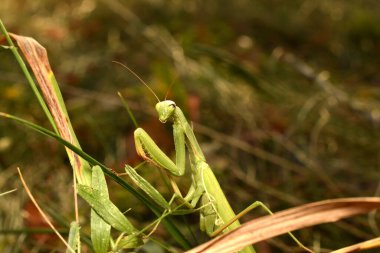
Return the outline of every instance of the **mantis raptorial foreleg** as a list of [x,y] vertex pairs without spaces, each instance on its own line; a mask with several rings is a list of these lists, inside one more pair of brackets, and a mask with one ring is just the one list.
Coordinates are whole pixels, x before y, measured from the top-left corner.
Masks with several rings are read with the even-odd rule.
[[[156,104],[159,120],[163,123],[171,120],[173,127],[173,132],[176,155],[175,163],[160,149],[143,129],[139,128],[135,130],[135,143],[138,154],[158,167],[162,168],[172,175],[177,176],[184,176],[185,170],[186,146],[189,154],[192,182],[188,193],[183,198],[177,187],[173,187],[175,195],[183,200],[188,207],[193,208],[200,202],[200,224],[201,230],[205,231],[208,235],[213,236],[222,231],[228,231],[236,228],[240,226],[238,219],[241,216],[236,216],[225,196],[215,176],[210,167],[206,162],[205,158],[192,130],[181,110],[173,101],[165,100]],[[146,180],[142,178],[131,168],[127,166],[126,171],[137,184],[160,205],[166,209],[170,208],[170,204],[156,195],[158,192]],[[272,212],[264,205],[260,202],[256,202],[246,209],[250,210],[258,206],[261,206],[270,213]],[[241,252],[254,252],[253,247],[246,247]],[[301,246],[305,249],[307,247]]]

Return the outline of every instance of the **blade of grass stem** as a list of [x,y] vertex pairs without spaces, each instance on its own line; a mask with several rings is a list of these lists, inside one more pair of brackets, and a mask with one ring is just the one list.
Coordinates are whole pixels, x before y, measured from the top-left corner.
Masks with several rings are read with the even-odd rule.
[[[127,190],[131,193],[145,205],[158,217],[160,217],[163,211],[152,201],[144,195],[137,191],[124,180],[116,175],[109,169],[104,165],[83,151],[67,141],[63,139],[59,136],[53,132],[26,120],[20,118],[0,111],[0,117],[8,118],[26,126],[36,131],[45,135],[53,138],[57,140],[62,144],[80,156],[91,164],[100,166],[104,173],[121,186]],[[182,248],[187,249],[191,248],[190,244],[183,235],[174,224],[172,219],[169,217],[162,221],[167,230],[176,241]]]
[[71,252],[70,249],[75,249],[73,250],[79,249],[78,253],[80,250],[80,227],[78,223],[76,222],[72,222],[70,225],[70,230],[68,239],[68,243],[70,246],[70,248],[67,248],[66,253],[67,253]]
[[0,20],[0,28],[6,40],[9,45],[9,49],[11,50],[17,61],[28,82],[34,93],[43,110],[54,130],[54,132],[58,134],[58,131],[56,125],[52,116],[48,108],[31,75],[29,72],[27,67],[18,51],[17,47],[15,46],[6,29],[1,19]]
[[[15,41],[33,72],[37,83],[32,82],[32,87],[36,95],[40,100],[42,106],[46,111],[46,106],[51,114],[47,114],[49,119],[52,118],[54,122],[51,122],[56,133],[76,146],[80,148],[79,142],[76,136],[70,121],[62,95],[49,62],[47,51],[39,42],[32,38],[5,32],[10,46],[21,65],[28,80],[32,80],[24,62],[18,53],[17,49],[14,45],[12,40]],[[91,168],[88,163],[69,149],[66,149],[70,162],[75,173],[75,177],[80,184],[85,184],[91,187]],[[42,100],[41,94],[44,96]]]
[[17,168],[19,175],[21,181],[24,187],[26,192],[33,203],[45,221],[51,228],[55,233],[61,240],[69,250],[69,252],[74,253],[76,253],[75,252],[65,240],[61,235],[55,228],[53,224],[51,223],[49,219],[40,207],[32,194],[29,189],[25,181],[19,168]]
[[127,111],[129,116],[133,123],[135,127],[136,128],[140,127],[139,126],[134,115],[130,109],[130,106],[129,108],[128,104],[120,92],[118,92],[118,96],[119,96],[121,100],[123,105]]
[[[111,237],[110,235],[111,227],[108,223],[97,214],[94,209],[91,209],[91,238],[94,249],[96,253],[106,253],[108,250]],[[97,190],[98,190],[103,194],[105,198],[109,199],[109,195],[107,186],[105,178],[103,172],[99,166],[94,166],[92,169],[92,187]]]

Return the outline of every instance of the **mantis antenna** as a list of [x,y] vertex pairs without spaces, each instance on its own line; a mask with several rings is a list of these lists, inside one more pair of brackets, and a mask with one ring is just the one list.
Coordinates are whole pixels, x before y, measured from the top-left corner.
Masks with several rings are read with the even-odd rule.
[[167,91],[166,92],[164,101],[165,100],[168,98],[169,93],[175,82],[178,77],[178,75],[175,75],[170,84]]
[[160,101],[158,97],[149,85],[141,78],[131,69],[129,67],[122,63],[117,61],[112,61],[112,62],[117,64],[125,68],[126,69],[138,79],[142,84],[146,86],[158,101],[159,103]]

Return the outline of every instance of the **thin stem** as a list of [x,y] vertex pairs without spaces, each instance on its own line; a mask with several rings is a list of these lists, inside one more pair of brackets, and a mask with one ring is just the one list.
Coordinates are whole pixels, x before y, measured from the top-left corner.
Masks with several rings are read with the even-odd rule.
[[28,70],[28,69],[12,40],[9,35],[0,18],[0,28],[6,39],[9,45],[9,49],[11,50],[14,55],[24,74],[28,82],[39,102],[49,121],[53,128],[55,133],[59,134],[58,130],[57,129],[52,116],[49,110],[34,81]]

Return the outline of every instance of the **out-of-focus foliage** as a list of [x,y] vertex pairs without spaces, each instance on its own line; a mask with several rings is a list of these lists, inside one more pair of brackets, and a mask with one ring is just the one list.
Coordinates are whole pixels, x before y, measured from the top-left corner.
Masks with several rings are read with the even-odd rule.
[[[133,126],[115,92],[120,91],[130,104],[140,124],[158,140],[161,147],[168,152],[173,150],[170,129],[163,128],[151,113],[156,101],[150,92],[130,73],[111,62],[115,60],[125,63],[148,83],[162,100],[169,89],[169,98],[175,100],[195,123],[195,131],[208,160],[236,210],[241,210],[254,200],[261,200],[275,211],[302,203],[337,197],[372,196],[378,192],[380,157],[379,125],[380,121],[380,5],[378,1],[272,1],[172,1],[152,0],[120,1],[116,0],[50,1],[1,0],[0,16],[10,32],[33,37],[48,49],[51,64],[63,92],[76,131],[84,150],[117,170],[123,168],[125,163],[136,163],[132,136]],[[15,168],[21,167],[43,203],[59,213],[57,223],[72,219],[71,176],[64,150],[53,141],[5,121],[0,121],[0,189],[6,190],[19,186]],[[46,120],[9,50],[0,49],[0,110],[17,115],[47,126]],[[305,230],[297,235],[308,245],[320,245],[324,248],[337,248],[373,237],[378,233],[375,216]],[[0,199],[0,228],[42,227],[38,219],[22,214],[34,212],[20,190]],[[134,207],[130,214],[141,227],[153,218],[137,201],[115,187],[110,193],[124,210]],[[15,245],[16,239],[28,247],[52,248],[51,237],[8,236],[0,241],[0,251],[6,252]],[[147,169],[143,174],[162,191],[168,190],[156,172]],[[283,247],[283,241],[275,240],[275,247]],[[287,237],[283,237],[287,245],[293,245]]]

